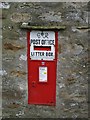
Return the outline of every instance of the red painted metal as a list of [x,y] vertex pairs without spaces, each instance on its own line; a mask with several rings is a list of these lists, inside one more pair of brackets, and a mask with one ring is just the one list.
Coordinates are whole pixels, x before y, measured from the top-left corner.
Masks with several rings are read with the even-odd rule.
[[[55,31],[55,59],[53,61],[39,60],[31,60],[30,57],[30,32],[31,31],[27,32],[27,54],[28,60],[27,58],[28,62],[28,104],[37,104],[50,105],[55,106],[56,104],[56,81],[57,65],[57,59],[58,43],[58,33],[59,32]],[[47,75],[48,79],[47,82],[39,82],[39,67],[47,67],[47,71],[48,75],[47,73],[48,77]],[[43,66],[42,63],[42,62],[44,62]]]

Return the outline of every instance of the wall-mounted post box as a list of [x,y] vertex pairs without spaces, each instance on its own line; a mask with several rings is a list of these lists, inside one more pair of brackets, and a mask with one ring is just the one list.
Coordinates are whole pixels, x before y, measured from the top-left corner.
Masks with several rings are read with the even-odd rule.
[[58,33],[57,31],[39,30],[32,30],[27,33],[28,47],[28,80],[28,103],[31,104],[36,104],[51,105],[55,105],[56,103],[56,74],[57,74],[56,70],[57,66],[57,56],[58,38]]

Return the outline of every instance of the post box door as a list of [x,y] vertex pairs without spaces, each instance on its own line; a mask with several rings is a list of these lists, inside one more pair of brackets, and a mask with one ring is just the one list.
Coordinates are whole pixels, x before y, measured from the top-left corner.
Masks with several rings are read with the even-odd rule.
[[[32,32],[28,32],[28,64],[28,103],[31,104],[38,104],[51,105],[55,105],[56,103],[56,76],[57,60],[57,32],[50,32],[46,31],[42,34],[48,33],[49,34],[55,34],[52,36],[54,37],[50,39],[50,36],[49,37],[45,39],[39,36],[39,38],[37,39],[35,36],[35,34],[38,35],[36,34],[41,35],[39,33],[42,33],[42,31],[30,31]],[[41,40],[46,40],[47,42],[46,44],[43,42],[44,44],[42,45],[40,44]],[[53,42],[51,42],[49,43],[48,41],[52,39],[54,42],[55,43],[54,44],[50,46],[50,44],[51,43],[53,43]],[[36,41],[40,40],[38,45],[37,42],[34,40],[38,40]],[[33,42],[31,45],[31,41]],[[37,52],[39,53],[34,53]]]

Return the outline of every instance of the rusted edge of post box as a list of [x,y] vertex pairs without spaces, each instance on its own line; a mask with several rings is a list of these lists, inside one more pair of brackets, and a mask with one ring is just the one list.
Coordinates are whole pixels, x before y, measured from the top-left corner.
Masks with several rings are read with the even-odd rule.
[[28,23],[21,23],[23,24],[19,27],[23,29],[38,30],[62,30],[66,29],[66,26],[36,26],[28,25]]

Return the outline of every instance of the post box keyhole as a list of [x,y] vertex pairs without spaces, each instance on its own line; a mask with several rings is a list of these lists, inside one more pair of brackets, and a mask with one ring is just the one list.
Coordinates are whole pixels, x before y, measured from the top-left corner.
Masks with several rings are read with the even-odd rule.
[[36,83],[35,81],[32,81],[32,87],[35,87]]

